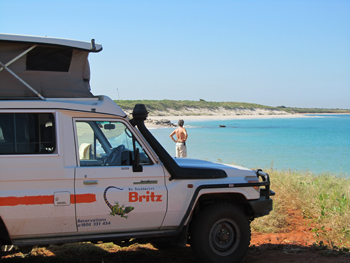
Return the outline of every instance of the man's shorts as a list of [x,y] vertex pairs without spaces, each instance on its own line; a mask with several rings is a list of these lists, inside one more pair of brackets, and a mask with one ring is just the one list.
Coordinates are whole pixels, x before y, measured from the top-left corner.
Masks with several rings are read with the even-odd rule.
[[176,145],[176,157],[187,157],[187,151],[185,142],[177,142]]

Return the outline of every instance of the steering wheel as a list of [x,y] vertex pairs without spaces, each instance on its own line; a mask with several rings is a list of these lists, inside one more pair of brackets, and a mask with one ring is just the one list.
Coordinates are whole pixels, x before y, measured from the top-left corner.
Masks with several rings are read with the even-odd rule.
[[107,166],[120,166],[121,164],[121,157],[122,153],[125,149],[125,147],[124,145],[120,145],[117,147],[113,148],[111,152],[107,158],[104,165]]

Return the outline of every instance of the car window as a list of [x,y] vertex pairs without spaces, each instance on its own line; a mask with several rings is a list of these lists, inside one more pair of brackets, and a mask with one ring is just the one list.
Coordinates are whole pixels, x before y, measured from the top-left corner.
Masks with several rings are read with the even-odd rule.
[[55,122],[53,113],[0,113],[0,154],[51,154],[56,152],[56,135],[54,126]]
[[78,142],[78,148],[80,164],[82,166],[127,166],[135,164],[135,151],[139,151],[140,165],[147,165],[152,163],[149,157],[130,130],[121,122],[82,121],[77,121],[76,126]]

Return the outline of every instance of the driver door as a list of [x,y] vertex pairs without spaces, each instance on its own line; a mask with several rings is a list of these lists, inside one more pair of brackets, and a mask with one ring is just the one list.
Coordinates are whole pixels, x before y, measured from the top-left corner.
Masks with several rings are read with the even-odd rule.
[[[156,230],[161,226],[166,212],[167,194],[165,186],[163,166],[152,161],[147,153],[137,137],[133,133],[127,122],[113,120],[109,121],[97,120],[75,119],[76,146],[78,163],[75,174],[75,184],[76,196],[83,194],[88,195],[95,201],[88,203],[76,202],[76,214],[78,231],[86,233],[93,232],[115,232]],[[134,160],[138,157],[139,161]]]

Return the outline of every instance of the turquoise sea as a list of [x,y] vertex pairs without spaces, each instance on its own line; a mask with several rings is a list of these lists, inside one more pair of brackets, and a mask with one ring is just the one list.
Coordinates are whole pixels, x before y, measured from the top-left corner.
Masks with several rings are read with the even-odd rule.
[[[337,175],[350,177],[350,114],[348,115],[310,115],[306,118],[257,119],[246,119],[207,121],[185,121],[185,126],[189,135],[187,143],[188,158],[202,159],[210,161],[241,165],[250,168],[266,168],[271,166],[275,169],[288,169],[306,171],[316,174],[327,172]],[[173,157],[175,154],[175,145],[168,136],[174,128],[158,128],[150,131]],[[219,126],[226,125],[225,129]]]

